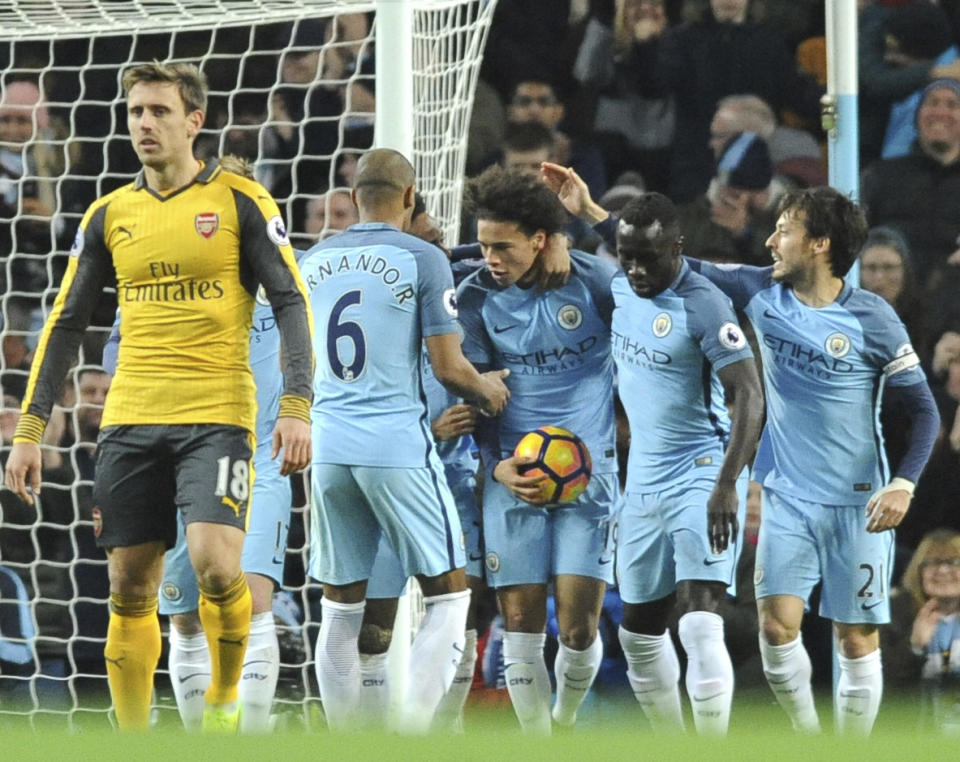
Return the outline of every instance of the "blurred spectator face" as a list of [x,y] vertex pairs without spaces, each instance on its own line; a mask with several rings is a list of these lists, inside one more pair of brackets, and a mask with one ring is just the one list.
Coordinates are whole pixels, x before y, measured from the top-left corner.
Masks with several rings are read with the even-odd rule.
[[921,563],[920,568],[923,591],[928,596],[934,598],[955,598],[960,597],[960,557],[950,545],[936,545],[931,547],[926,557]]
[[507,169],[515,168],[539,176],[541,164],[546,161],[551,161],[551,150],[546,147],[528,151],[518,151],[510,149],[504,149],[503,166]]
[[[41,98],[39,90],[36,85],[26,82],[15,82],[6,86],[0,101],[0,143],[18,147],[31,140],[34,135],[34,111]],[[41,128],[45,126],[48,118],[46,108],[42,106],[36,110],[37,125]]]
[[563,115],[563,107],[557,98],[552,87],[548,83],[534,82],[521,82],[517,87],[513,98],[508,107],[508,117],[510,121],[519,122],[537,121],[551,130],[555,129]]
[[292,51],[284,54],[281,66],[281,78],[283,82],[295,84],[309,84],[314,82],[318,71],[320,59],[320,50],[302,52],[298,51]]
[[318,198],[314,199],[309,203],[305,223],[305,232],[312,237],[321,240],[346,229],[359,221],[358,212],[352,201],[349,192],[342,191],[331,191]]
[[899,252],[894,247],[883,245],[876,245],[866,249],[860,254],[861,272],[861,287],[880,296],[892,306],[900,296],[904,287],[904,262]]
[[710,135],[709,144],[713,152],[715,159],[719,159],[723,154],[725,148],[733,136],[742,131],[742,127],[736,113],[732,109],[720,107],[715,113],[710,126]]
[[917,124],[919,139],[922,146],[932,148],[935,152],[940,153],[950,150],[960,145],[960,98],[954,90],[946,87],[936,89],[929,93],[920,105],[917,114]]
[[739,24],[745,22],[749,0],[710,0],[711,9],[717,21],[724,23],[734,23]]
[[627,26],[631,29],[642,20],[647,20],[660,21],[664,16],[664,5],[663,0],[623,0],[623,6],[624,20]]
[[78,384],[79,390],[79,399],[76,412],[80,439],[86,441],[95,441],[101,425],[103,408],[110,385],[111,377],[106,373],[99,371],[86,371],[81,374]]

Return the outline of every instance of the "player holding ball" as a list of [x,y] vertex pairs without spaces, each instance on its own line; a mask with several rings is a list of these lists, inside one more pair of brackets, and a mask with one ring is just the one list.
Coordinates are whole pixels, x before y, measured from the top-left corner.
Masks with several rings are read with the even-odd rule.
[[[606,585],[613,581],[613,508],[617,492],[610,322],[613,308],[609,287],[617,269],[611,264],[577,251],[571,251],[571,273],[567,284],[544,292],[534,287],[534,267],[549,236],[563,230],[567,215],[553,193],[534,175],[493,167],[468,184],[467,205],[478,221],[478,238],[487,267],[466,278],[458,290],[459,317],[464,330],[463,352],[480,370],[509,369],[510,406],[496,419],[480,419],[475,433],[487,476],[482,506],[488,579],[496,589],[505,622],[504,654],[506,683],[523,730],[547,735],[551,732],[550,681],[544,659],[547,587],[552,580],[561,640],[555,668],[559,688],[551,717],[560,724],[571,725],[602,661],[602,644],[596,633]],[[522,436],[545,424],[569,429],[584,440],[593,458],[593,475],[585,492],[574,502],[548,509],[539,488],[543,477],[522,475],[521,468],[534,460],[511,455]]]

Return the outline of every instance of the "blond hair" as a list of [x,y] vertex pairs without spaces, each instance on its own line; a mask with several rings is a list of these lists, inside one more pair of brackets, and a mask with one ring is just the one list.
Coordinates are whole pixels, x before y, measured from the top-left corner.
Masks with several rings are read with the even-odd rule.
[[924,535],[912,557],[902,577],[901,585],[911,596],[918,611],[929,598],[923,589],[922,574],[922,565],[932,558],[960,558],[960,532],[951,529],[941,528],[929,532]]

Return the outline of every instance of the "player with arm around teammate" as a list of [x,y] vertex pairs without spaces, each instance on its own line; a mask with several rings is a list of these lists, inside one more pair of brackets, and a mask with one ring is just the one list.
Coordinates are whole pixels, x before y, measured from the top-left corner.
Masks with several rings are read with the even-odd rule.
[[332,729],[345,729],[356,723],[360,689],[358,639],[363,617],[365,595],[380,537],[385,536],[400,559],[404,576],[416,576],[424,594],[426,614],[411,647],[409,687],[400,724],[403,731],[426,731],[439,702],[451,684],[463,647],[468,599],[458,517],[428,423],[420,373],[421,342],[425,342],[435,376],[452,392],[476,403],[489,414],[499,414],[510,395],[500,372],[479,374],[461,353],[456,317],[451,269],[442,251],[406,233],[414,203],[414,170],[402,155],[389,149],[374,149],[360,157],[353,194],[362,222],[312,248],[300,263],[318,319],[313,432],[317,442],[312,471],[313,500],[310,575],[324,583],[323,619],[317,644],[317,671],[328,722]]
[[727,298],[706,279],[690,270],[681,257],[682,242],[674,203],[660,193],[646,193],[630,201],[622,211],[617,233],[617,255],[623,271],[613,280],[613,355],[617,366],[620,397],[630,424],[631,437],[624,504],[619,517],[617,572],[624,608],[619,636],[628,665],[628,679],[654,729],[679,731],[683,727],[678,688],[679,664],[666,623],[676,596],[680,638],[687,655],[686,685],[698,733],[726,734],[735,679],[724,639],[724,623],[717,611],[725,595],[733,593],[746,496],[748,468],[762,425],[762,395],[755,362]]
[[[551,718],[564,725],[573,724],[578,708],[595,677],[603,655],[597,630],[604,592],[613,579],[613,506],[617,493],[613,398],[613,363],[610,351],[611,284],[616,267],[583,252],[571,252],[571,275],[564,287],[543,291],[534,287],[534,266],[550,235],[564,228],[567,216],[553,195],[534,175],[493,167],[468,184],[467,205],[478,221],[478,238],[487,267],[464,280],[458,291],[459,317],[465,333],[464,353],[480,369],[510,369],[511,404],[497,420],[479,420],[475,434],[487,476],[482,509],[488,579],[496,589],[505,624],[504,651],[507,687],[523,730],[545,734],[551,732]],[[593,457],[593,475],[586,492],[575,503],[546,507],[539,495],[539,478],[523,476],[519,470],[527,461],[511,455],[518,441],[527,432],[544,425],[562,426],[582,437]],[[551,581],[557,605],[560,645],[555,670],[558,679],[557,700],[551,712],[549,678],[544,659],[547,593]]]
[[204,120],[207,87],[194,65],[156,63],[133,66],[124,73],[128,128],[143,169],[135,181],[94,202],[82,220],[55,306],[42,334],[6,475],[6,484],[25,499],[40,483],[39,441],[54,398],[104,286],[115,279],[124,337],[102,420],[94,488],[94,529],[100,546],[107,548],[111,614],[105,649],[108,679],[121,730],[147,728],[154,673],[161,649],[157,602],[165,552],[176,540],[178,507],[186,524],[187,545],[200,593],[199,610],[211,655],[211,681],[205,695],[204,728],[234,730],[238,722],[237,688],[250,627],[251,596],[241,565],[255,435],[254,385],[249,365],[249,320],[259,282],[274,308],[284,347],[284,391],[273,435],[272,453],[282,452],[282,474],[305,468],[310,458],[309,407],[311,396],[311,318],[303,286],[275,203],[260,185],[195,159],[191,148]]
[[[776,229],[767,241],[774,260],[773,267],[715,265],[690,259],[689,264],[716,284],[749,318],[757,333],[763,366],[767,417],[753,473],[763,486],[763,512],[755,571],[762,661],[771,688],[798,732],[820,731],[810,682],[812,669],[799,629],[809,593],[822,580],[820,615],[833,620],[840,672],[836,695],[838,730],[869,734],[878,713],[882,690],[878,626],[889,621],[889,589],[895,528],[902,520],[939,430],[939,414],[901,320],[881,298],[843,282],[868,232],[863,213],[852,201],[830,187],[819,187],[788,193],[779,203]],[[545,163],[541,174],[569,211],[592,223],[608,237],[618,222],[592,201],[585,184],[573,170]],[[883,395],[896,397],[912,417],[907,452],[893,468],[885,461],[876,411]]]

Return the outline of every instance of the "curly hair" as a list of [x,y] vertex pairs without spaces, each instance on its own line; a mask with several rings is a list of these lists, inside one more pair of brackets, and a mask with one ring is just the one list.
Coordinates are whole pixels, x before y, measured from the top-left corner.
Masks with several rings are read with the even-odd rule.
[[783,196],[777,206],[777,215],[800,216],[808,238],[828,238],[830,242],[829,256],[831,272],[837,277],[845,276],[855,261],[867,237],[868,225],[862,209],[845,195],[827,185],[789,191]]
[[549,235],[563,231],[567,223],[567,213],[553,192],[535,175],[515,169],[505,169],[499,166],[492,166],[477,177],[469,180],[466,186],[464,203],[467,211],[478,219],[509,223],[513,222],[527,236],[531,236],[542,229]]
[[207,103],[207,83],[205,77],[195,64],[178,62],[164,63],[154,60],[153,62],[133,66],[124,71],[122,78],[123,91],[126,96],[134,85],[140,83],[166,83],[175,85],[185,106],[185,112],[190,113],[196,110],[206,113]]
[[678,223],[678,214],[675,204],[666,196],[657,192],[645,192],[629,201],[621,211],[621,218],[625,223],[636,226],[646,227],[658,221],[665,230]]

